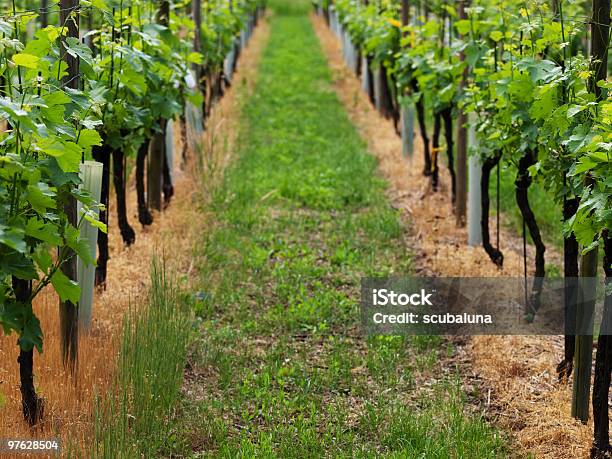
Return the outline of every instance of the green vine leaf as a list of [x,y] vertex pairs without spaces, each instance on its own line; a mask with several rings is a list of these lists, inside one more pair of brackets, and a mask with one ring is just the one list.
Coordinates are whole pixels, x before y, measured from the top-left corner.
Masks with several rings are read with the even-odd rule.
[[57,269],[51,278],[51,282],[61,301],[65,302],[68,301],[77,305],[80,297],[80,288],[76,282],[70,279],[61,271]]

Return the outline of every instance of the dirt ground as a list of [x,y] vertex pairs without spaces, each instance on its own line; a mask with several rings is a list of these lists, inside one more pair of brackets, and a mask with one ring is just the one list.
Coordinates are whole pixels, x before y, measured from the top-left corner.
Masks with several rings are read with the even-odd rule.
[[[401,140],[395,131],[392,122],[380,116],[361,89],[361,81],[344,65],[340,42],[321,17],[313,16],[312,21],[323,50],[329,61],[333,74],[333,87],[370,151],[379,159],[379,172],[389,183],[389,198],[393,205],[400,210],[409,229],[407,243],[413,252],[416,273],[423,276],[436,275],[454,277],[521,277],[523,272],[522,239],[501,228],[501,249],[505,256],[503,270],[494,266],[482,248],[468,246],[466,228],[457,228],[451,205],[449,176],[443,165],[440,173],[441,185],[438,193],[432,193],[428,180],[422,175],[423,163],[421,136],[415,135],[415,154],[411,161],[402,156]],[[478,336],[462,340],[457,352],[466,381],[478,381],[479,390],[484,392],[483,415],[510,434],[524,457],[531,454],[537,457],[562,458],[588,457],[591,439],[592,425],[583,425],[570,416],[571,396],[571,385],[559,384],[556,379],[556,366],[563,353],[563,339],[557,336]],[[547,250],[547,260],[561,266],[563,258],[552,250]],[[528,259],[533,260],[534,251],[529,248]],[[491,235],[497,230],[492,218]]]

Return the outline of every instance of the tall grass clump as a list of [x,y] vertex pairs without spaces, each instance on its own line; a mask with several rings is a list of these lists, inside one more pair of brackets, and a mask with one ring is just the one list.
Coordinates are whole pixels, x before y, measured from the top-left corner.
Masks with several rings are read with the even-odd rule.
[[151,288],[147,304],[138,310],[132,309],[125,315],[115,386],[106,397],[99,397],[94,410],[94,428],[92,444],[85,446],[90,449],[88,456],[98,458],[131,457],[151,457],[160,453],[171,440],[170,430],[173,407],[177,404],[192,327],[188,305],[181,298],[180,293],[174,282],[167,278],[163,266],[154,260],[151,271]]

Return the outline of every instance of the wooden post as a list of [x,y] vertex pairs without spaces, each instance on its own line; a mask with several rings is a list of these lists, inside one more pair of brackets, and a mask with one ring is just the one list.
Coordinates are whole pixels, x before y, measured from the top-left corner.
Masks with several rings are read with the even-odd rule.
[[163,163],[165,160],[165,154],[164,150],[165,144],[165,128],[164,130],[165,120],[161,120],[160,125],[162,132],[155,133],[152,137],[150,143],[150,147],[148,155],[147,184],[147,203],[150,208],[158,211],[162,210],[162,185]]
[[558,20],[559,10],[559,0],[552,0],[552,6],[551,11],[552,9],[553,20]]
[[[79,38],[79,0],[60,0],[60,23],[67,32],[62,39],[62,55],[68,67],[67,74],[62,81],[62,86],[67,88],[78,89],[79,85],[79,59],[70,55],[65,48],[65,40],[69,37]],[[78,304],[74,304],[68,301],[60,302],[60,333],[62,357],[64,365],[74,372],[76,368],[78,353]],[[62,265],[61,270],[71,280],[77,281],[77,258],[74,252],[69,249],[67,259]],[[76,228],[78,225],[77,204],[75,199],[70,197],[64,205],[64,209],[68,222]]]
[[[401,126],[402,148],[402,152],[403,156],[411,160],[414,152],[414,105],[412,102],[408,104],[405,103],[401,104]],[[409,25],[410,16],[409,7],[409,0],[402,0],[401,9],[401,16],[402,26],[405,27]],[[403,35],[406,36],[407,31],[403,30]]]
[[[603,93],[596,83],[607,78],[608,50],[610,26],[610,0],[592,0],[591,38],[591,76],[588,81],[588,90],[595,95],[596,99],[601,99]],[[590,383],[592,359],[592,346],[593,338],[592,334],[576,336],[575,345],[574,383],[572,405],[572,416],[584,422],[588,421]],[[593,320],[592,316],[585,318],[583,299],[586,293],[593,287],[588,280],[596,277],[598,265],[598,250],[593,250],[581,257],[580,277],[581,277],[579,296],[580,300],[577,306],[577,319],[578,325],[588,319]],[[585,181],[585,186],[593,186],[592,180],[588,176]],[[586,307],[592,306],[589,301]]]
[[48,11],[47,13],[48,5],[48,0],[41,0],[40,5],[41,8],[39,17],[40,21],[40,25],[42,29],[48,26]]
[[[593,93],[598,101],[602,98],[601,88],[596,84],[602,80],[606,80],[607,74],[609,36],[610,28],[610,0],[592,0],[591,36],[591,59],[590,63],[591,75],[587,83],[589,92]],[[585,337],[577,335],[575,347],[575,363],[574,396],[572,403],[572,415],[585,423],[588,418],[589,395],[592,358],[592,349],[588,356],[581,348]],[[580,278],[580,293],[581,301],[585,293],[593,290],[596,285],[592,278],[597,275],[598,267],[598,250],[594,250],[582,256]],[[606,420],[605,432],[601,430],[603,426],[599,425],[598,419],[596,419],[595,438],[594,448],[603,440],[606,441],[608,425]],[[605,352],[598,352],[596,366],[599,371],[608,366],[610,355]],[[595,379],[597,386],[593,389],[599,395],[602,391],[601,383],[606,380],[602,378],[600,373]],[[582,304],[578,304],[577,317],[578,322],[585,319],[582,316]],[[585,182],[585,186],[594,186],[593,179],[587,175]],[[605,410],[608,411],[607,400],[593,400],[594,404],[605,403]],[[575,378],[579,370],[579,364],[581,373],[587,373],[588,366],[588,377],[583,374],[581,379]],[[606,346],[605,337],[598,345],[602,345],[602,350]],[[590,340],[592,344],[593,337],[591,333]]]
[[[150,144],[147,180],[147,199],[149,207],[158,211],[162,210],[162,188],[164,164],[166,160],[165,155],[165,137],[167,120],[163,119],[159,119],[159,126],[160,132],[155,133],[151,139]],[[156,22],[163,26],[168,27],[169,23],[170,5],[168,0],[161,0],[159,3],[159,9],[156,15]]]
[[[465,225],[466,219],[467,197],[467,130],[466,125],[468,120],[467,115],[464,110],[460,109],[457,118],[457,141],[456,190],[455,213],[457,226],[461,227]],[[467,0],[461,0],[459,3],[459,19],[467,19],[465,8],[465,4]],[[463,74],[458,91],[463,91],[466,84],[468,73],[467,64],[463,70]],[[463,51],[460,54],[460,60],[465,63],[465,55]]]
[[[201,0],[192,0],[192,15],[194,23],[194,39],[193,48],[194,52],[201,52],[201,35],[202,13],[202,5]],[[207,87],[206,72],[202,65],[194,64],[193,68],[196,84],[202,95],[202,106],[200,107],[203,115],[207,112]],[[205,116],[202,116],[202,120],[196,129],[204,128]]]
[[409,21],[409,4],[408,0],[402,0],[401,9],[401,15],[402,25],[404,26],[408,25]]
[[[606,294],[604,300],[603,314],[597,346],[593,393],[594,438],[590,457],[605,457],[605,452],[610,449],[609,428],[609,398],[612,364],[612,337],[611,333],[612,321],[612,294]],[[606,277],[605,288],[606,293],[611,285],[612,280],[612,239],[609,231],[604,231],[602,237],[604,244],[604,255],[603,264]]]
[[607,78],[608,49],[610,25],[610,0],[593,0],[592,7],[593,10],[591,24],[591,76],[588,81],[589,92],[593,92],[598,100],[602,97],[601,88],[597,86],[598,82]]
[[592,330],[593,326],[593,318],[594,302],[592,293],[596,288],[595,280],[598,269],[598,250],[595,249],[582,256],[580,269],[579,298],[577,306],[577,334],[575,342],[575,354],[572,407],[571,413],[573,417],[585,423],[589,420],[589,407],[592,360],[593,336]]
[[192,0],[192,16],[194,23],[194,37],[193,48],[194,52],[201,52],[201,24],[202,20],[201,9],[201,0]]
[[[228,54],[228,57],[226,58],[227,68],[225,72],[224,72],[227,79],[227,83],[231,84],[233,77],[234,71],[236,67],[236,62],[238,53],[237,51],[236,36],[232,36],[232,45],[231,50]],[[229,10],[231,14],[233,14],[234,8],[233,0],[228,0],[229,4]]]

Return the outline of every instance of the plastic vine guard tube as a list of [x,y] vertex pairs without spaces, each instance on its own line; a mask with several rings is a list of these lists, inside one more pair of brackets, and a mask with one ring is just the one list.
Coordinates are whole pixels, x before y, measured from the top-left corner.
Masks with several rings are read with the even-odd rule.
[[403,102],[401,110],[401,116],[402,150],[403,156],[411,160],[414,152],[414,106],[412,102]]
[[167,124],[166,130],[165,143],[166,159],[169,169],[170,180],[172,184],[174,182],[173,175],[174,148],[174,124],[172,120],[169,120]]
[[[93,299],[95,275],[95,264],[86,265],[79,257],[77,260],[77,279],[81,289],[78,314],[79,318],[79,325],[85,329],[90,327],[92,319]],[[95,161],[86,161],[80,165],[80,176],[82,180],[81,188],[87,190],[95,201],[99,202],[100,198],[103,170],[103,164]],[[98,229],[85,220],[81,227],[80,235],[81,239],[87,240],[92,259],[96,260],[96,253]],[[78,202],[78,216],[81,212],[82,204]]]

